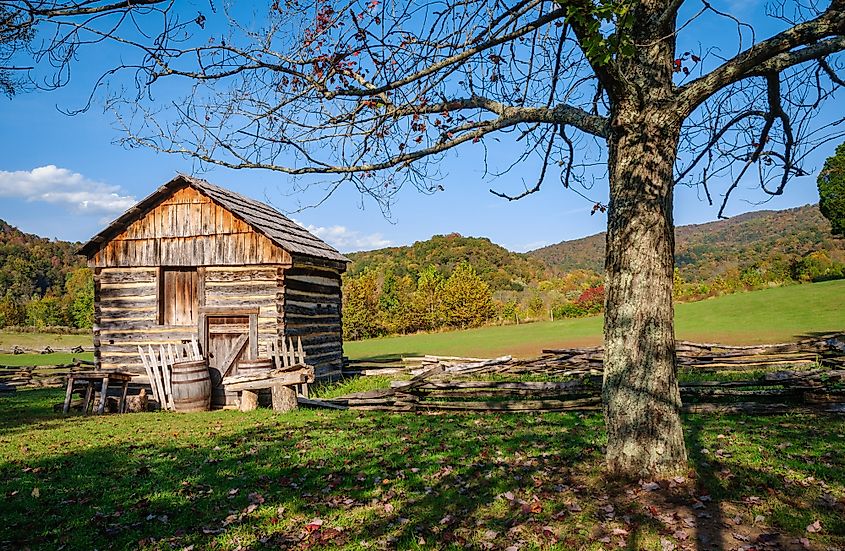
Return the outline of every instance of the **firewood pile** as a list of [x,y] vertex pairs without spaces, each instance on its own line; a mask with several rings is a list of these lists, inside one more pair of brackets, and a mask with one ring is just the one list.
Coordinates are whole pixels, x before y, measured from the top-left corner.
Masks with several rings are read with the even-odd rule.
[[[374,364],[351,364],[349,371],[361,375],[411,375],[411,379],[391,381],[390,388],[351,394],[325,401],[327,406],[371,410],[416,411],[580,411],[600,409],[601,401],[601,382],[603,350],[598,348],[545,350],[539,358],[519,360],[507,356],[491,359],[426,356],[403,359],[399,362]],[[746,346],[730,346],[715,344],[679,342],[677,348],[678,365],[682,373],[698,374],[680,385],[684,411],[696,413],[776,413],[805,410],[845,413],[845,334],[832,334],[785,344]],[[551,380],[507,380],[532,377]]]
[[41,388],[57,388],[64,387],[67,381],[67,375],[72,372],[90,370],[94,363],[86,360],[74,359],[71,363],[46,366],[12,366],[0,365],[0,392],[14,392],[18,387]]

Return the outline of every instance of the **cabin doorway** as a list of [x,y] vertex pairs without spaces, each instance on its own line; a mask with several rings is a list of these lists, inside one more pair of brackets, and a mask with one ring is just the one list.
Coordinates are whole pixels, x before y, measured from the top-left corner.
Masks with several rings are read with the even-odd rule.
[[242,359],[254,359],[257,355],[257,312],[241,311],[225,311],[206,309],[200,314],[200,326],[201,338],[208,361],[212,385],[212,408],[237,407],[237,393],[226,393],[222,385],[222,380],[225,376],[237,374],[237,364]]

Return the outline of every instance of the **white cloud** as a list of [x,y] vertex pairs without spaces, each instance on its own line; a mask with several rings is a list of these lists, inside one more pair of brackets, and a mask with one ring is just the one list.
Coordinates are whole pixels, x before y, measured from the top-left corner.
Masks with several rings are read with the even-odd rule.
[[48,165],[28,171],[0,171],[0,197],[17,198],[33,202],[37,201],[66,206],[79,213],[113,214],[123,212],[135,204],[136,200],[132,195],[122,195],[119,187],[91,180],[81,174],[53,165]]
[[327,226],[329,227],[310,225],[305,225],[298,221],[296,222],[304,227],[313,234],[322,239],[342,252],[350,252],[376,249],[390,246],[392,242],[384,238],[381,233],[364,234],[341,225]]
[[538,240],[518,245],[511,249],[512,250],[518,252],[526,252],[538,249],[552,244],[552,242],[545,240]]

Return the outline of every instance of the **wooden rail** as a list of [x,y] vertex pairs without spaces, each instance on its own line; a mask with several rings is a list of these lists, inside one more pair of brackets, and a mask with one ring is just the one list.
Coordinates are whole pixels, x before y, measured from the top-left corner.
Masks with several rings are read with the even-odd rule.
[[[412,379],[393,381],[388,389],[351,394],[323,402],[335,407],[374,410],[412,411],[446,410],[453,411],[548,411],[593,410],[600,408],[601,377],[603,370],[603,350],[599,347],[590,348],[545,350],[539,358],[514,360],[508,356],[492,359],[425,356],[370,363],[362,361],[348,363],[345,373],[365,375],[412,375]],[[845,334],[838,333],[806,339],[797,342],[766,345],[736,346],[679,341],[676,349],[677,363],[682,373],[705,374],[716,379],[681,383],[680,388],[685,411],[697,413],[735,412],[772,413],[803,410],[845,413]],[[471,380],[478,376],[508,377],[543,376],[557,381],[496,380]]]

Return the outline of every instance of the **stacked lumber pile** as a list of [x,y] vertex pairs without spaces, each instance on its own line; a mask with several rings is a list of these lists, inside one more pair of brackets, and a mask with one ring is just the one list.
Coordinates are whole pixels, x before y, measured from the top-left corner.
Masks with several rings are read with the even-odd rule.
[[[582,411],[599,409],[601,404],[601,376],[603,369],[603,349],[596,348],[545,350],[541,357],[527,360],[515,360],[509,356],[492,359],[422,356],[362,369],[360,364],[350,366],[360,374],[410,374],[412,379],[392,381],[390,388],[351,394],[321,402],[325,406],[371,410],[409,411]],[[750,346],[728,346],[716,344],[679,342],[677,348],[678,367],[683,371],[707,373],[733,373],[734,380],[708,380],[681,383],[681,393],[685,411],[696,413],[776,413],[805,410],[845,413],[845,334],[832,334],[790,343]],[[504,380],[526,376],[539,376],[555,380],[544,381]],[[490,379],[471,379],[480,376]]]
[[86,360],[74,359],[71,363],[48,366],[10,366],[0,365],[0,392],[11,392],[19,387],[42,388],[59,388],[64,387],[67,381],[67,375],[72,372],[90,370],[94,363]]

